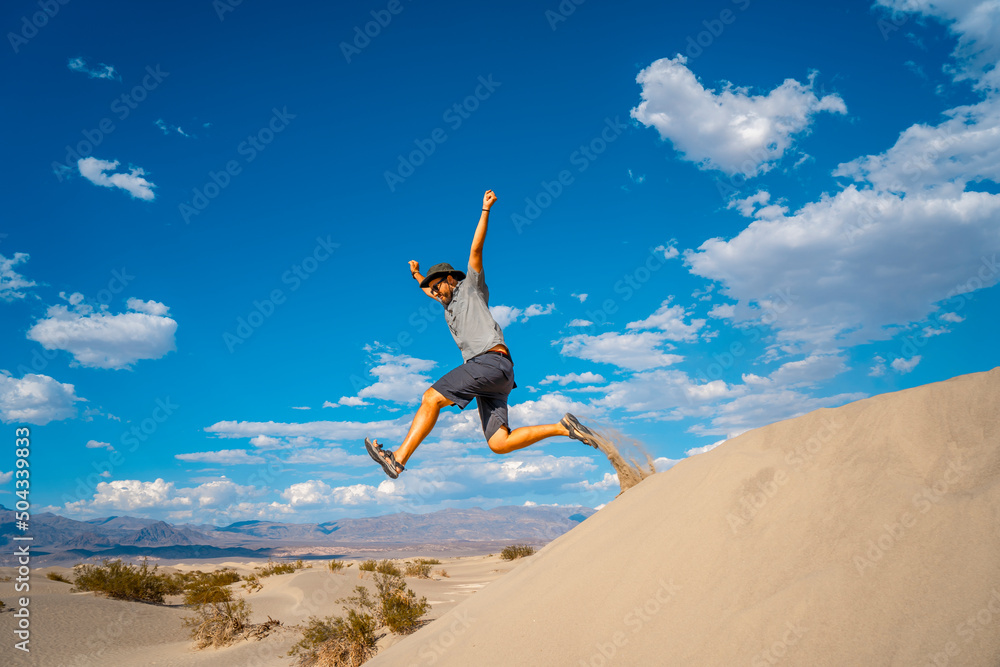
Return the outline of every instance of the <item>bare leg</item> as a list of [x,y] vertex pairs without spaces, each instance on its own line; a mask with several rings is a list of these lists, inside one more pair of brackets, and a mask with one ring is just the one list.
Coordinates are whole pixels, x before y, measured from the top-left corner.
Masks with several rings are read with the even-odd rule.
[[488,441],[490,449],[497,454],[505,454],[528,446],[548,437],[559,436],[569,436],[569,431],[561,424],[554,424],[521,427],[510,431],[505,427],[501,427]]
[[431,432],[437,420],[441,408],[456,404],[431,387],[423,395],[421,404],[412,422],[408,433],[402,444],[394,453],[396,461],[404,465],[424,438]]

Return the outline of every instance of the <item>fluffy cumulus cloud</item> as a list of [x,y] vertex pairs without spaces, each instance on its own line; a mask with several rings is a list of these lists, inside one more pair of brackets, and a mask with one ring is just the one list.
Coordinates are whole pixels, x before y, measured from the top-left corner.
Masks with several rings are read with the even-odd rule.
[[79,174],[98,186],[123,189],[133,197],[151,202],[155,197],[153,190],[156,186],[144,178],[146,172],[140,167],[130,167],[129,173],[105,173],[117,169],[120,162],[102,160],[92,157],[79,159],[78,164]]
[[[732,205],[755,221],[732,240],[710,239],[684,258],[693,273],[720,282],[723,294],[737,302],[712,313],[739,323],[763,322],[779,331],[779,339],[795,351],[809,346],[826,349],[884,339],[919,326],[925,337],[947,333],[941,323],[960,321],[967,294],[1000,283],[997,255],[1000,251],[1000,196],[968,188],[978,182],[1000,182],[1000,96],[998,75],[1000,4],[951,0],[929,4],[906,0],[885,0],[882,4],[901,12],[918,12],[941,20],[958,39],[951,71],[956,80],[969,80],[981,93],[981,101],[943,111],[944,120],[937,123],[919,123],[903,129],[896,140],[881,153],[863,156],[839,165],[833,174],[853,181],[834,194],[805,205],[793,213],[768,207],[769,195],[762,191]],[[891,361],[892,368],[902,373],[912,360]],[[885,372],[885,363],[875,363],[870,372],[877,377]]]
[[69,305],[56,305],[49,308],[46,316],[29,329],[26,337],[41,344],[47,349],[65,350],[72,354],[76,363],[82,366],[111,369],[125,369],[141,359],[157,359],[176,349],[174,336],[178,323],[169,317],[167,307],[157,302],[128,299],[126,313],[111,314],[105,304],[96,309],[84,303],[82,295],[76,293],[67,298]]
[[730,317],[736,323],[764,323],[779,330],[779,339],[796,347],[806,345],[827,348],[889,338],[910,322],[923,320],[937,309],[939,301],[1000,282],[995,256],[1000,250],[1000,197],[980,192],[963,192],[948,196],[921,194],[903,197],[869,188],[859,189],[852,184],[837,194],[806,205],[792,215],[754,222],[732,240],[710,239],[684,257],[692,273],[722,283],[722,294],[736,301],[731,310],[714,314]]
[[[334,407],[338,405],[355,406],[364,406],[370,403],[364,399],[370,398],[401,403],[415,403],[419,401],[423,392],[433,383],[427,372],[436,366],[438,362],[407,356],[382,352],[374,354],[378,362],[370,371],[371,375],[377,378],[377,382],[360,390],[356,396],[342,396],[337,403],[326,402],[323,407]],[[368,346],[369,352],[374,349]]]
[[642,102],[631,111],[631,116],[648,127],[655,127],[663,139],[669,139],[684,158],[706,169],[716,169],[730,175],[756,176],[771,169],[793,144],[794,137],[808,128],[814,115],[821,112],[846,113],[846,105],[836,94],[819,97],[813,92],[812,76],[806,85],[790,78],[765,95],[753,95],[749,90],[726,83],[720,91],[706,89],[687,66],[685,57],[658,59],[639,73],[636,80],[642,87]]
[[25,298],[27,288],[34,287],[36,283],[27,279],[16,271],[14,267],[27,261],[30,256],[26,253],[16,252],[10,259],[0,254],[0,300],[8,302]]
[[77,413],[75,402],[85,400],[76,396],[74,385],[59,382],[48,376],[36,374],[26,374],[20,379],[14,378],[9,372],[0,370],[0,420],[5,423],[22,422],[41,426],[53,421],[75,417]]
[[374,504],[381,505],[399,501],[403,498],[400,494],[399,483],[389,480],[384,480],[377,486],[359,484],[337,487],[333,487],[320,480],[309,480],[305,482],[293,484],[284,490],[280,495],[294,508],[327,507],[331,506],[346,507]]
[[698,332],[706,323],[706,319],[693,319],[686,323],[683,319],[689,315],[683,306],[677,305],[670,306],[671,297],[662,302],[658,310],[644,320],[631,322],[626,325],[626,329],[657,329],[663,332],[663,336],[666,340],[690,342],[696,341]]
[[136,512],[143,514],[150,512],[157,513],[163,510],[224,510],[246,498],[261,494],[255,487],[239,485],[225,478],[206,482],[195,487],[179,488],[174,483],[158,478],[153,481],[131,480],[120,480],[98,483],[92,498],[66,503],[63,509],[68,513],[83,514],[112,510]]
[[562,345],[560,354],[598,362],[612,364],[629,370],[640,371],[674,364],[682,360],[683,356],[665,353],[660,347],[667,338],[664,334],[657,332],[625,333],[607,332],[599,335],[578,334],[561,339],[555,342]]

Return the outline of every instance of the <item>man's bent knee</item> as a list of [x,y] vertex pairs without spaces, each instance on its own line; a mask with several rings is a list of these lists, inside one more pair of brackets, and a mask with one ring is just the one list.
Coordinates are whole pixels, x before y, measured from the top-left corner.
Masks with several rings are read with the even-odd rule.
[[455,405],[455,403],[443,395],[431,386],[423,393],[422,402],[440,407]]
[[507,438],[509,435],[509,430],[505,427],[501,426],[499,430],[490,437],[487,442],[490,448],[493,452],[498,454],[505,453],[505,447]]

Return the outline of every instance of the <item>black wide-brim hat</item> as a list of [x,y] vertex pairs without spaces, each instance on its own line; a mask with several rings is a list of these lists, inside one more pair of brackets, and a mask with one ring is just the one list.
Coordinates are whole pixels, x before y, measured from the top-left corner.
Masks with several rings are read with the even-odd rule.
[[422,288],[428,287],[430,282],[439,277],[451,275],[455,276],[456,280],[463,280],[467,275],[463,272],[455,269],[448,263],[440,263],[432,266],[420,284]]

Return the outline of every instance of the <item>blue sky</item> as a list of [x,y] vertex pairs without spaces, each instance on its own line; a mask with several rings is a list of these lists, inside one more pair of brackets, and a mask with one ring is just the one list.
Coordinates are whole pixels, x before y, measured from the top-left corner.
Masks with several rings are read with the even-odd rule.
[[[410,278],[407,260],[465,266],[484,190],[497,192],[483,259],[493,308],[516,362],[511,426],[557,421],[567,410],[642,443],[663,468],[756,426],[859,399],[997,366],[1000,132],[998,9],[971,2],[800,3],[745,0],[704,3],[507,3],[500,10],[458,3],[211,3],[8,2],[3,9],[6,154],[0,246],[0,417],[11,441],[16,426],[32,426],[31,497],[34,507],[77,518],[125,514],[221,525],[240,520],[317,521],[404,511],[525,503],[602,505],[618,490],[608,461],[561,437],[503,457],[487,450],[475,410],[448,409],[399,479],[390,482],[362,450],[366,434],[394,446],[403,437],[423,389],[462,360],[439,311]],[[14,505],[13,445],[0,466],[0,503]]]

